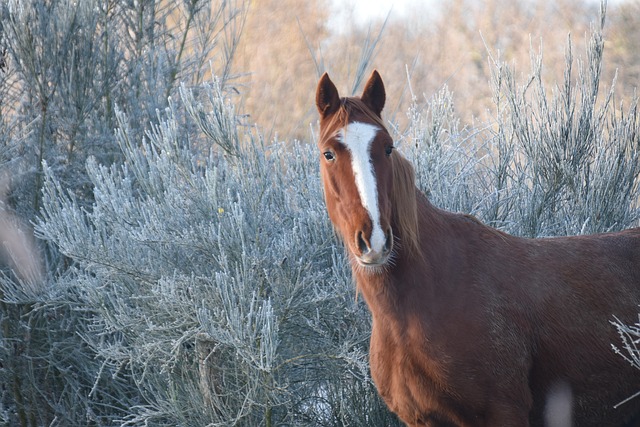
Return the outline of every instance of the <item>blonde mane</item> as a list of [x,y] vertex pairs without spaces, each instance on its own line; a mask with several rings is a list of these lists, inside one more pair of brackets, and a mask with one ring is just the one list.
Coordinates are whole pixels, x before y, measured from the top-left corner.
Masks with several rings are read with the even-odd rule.
[[[419,254],[418,218],[414,169],[410,162],[395,149],[391,157],[393,173],[393,186],[391,194],[392,214],[392,221],[397,229],[395,231],[400,239],[400,243],[409,254],[414,255]],[[349,119],[353,114],[360,115],[379,126],[387,132],[383,120],[377,115],[358,97],[346,97],[341,99],[340,107],[328,120],[323,126],[320,136],[320,142],[332,137],[349,123]]]
[[419,252],[418,216],[416,195],[415,174],[412,164],[395,149],[392,155],[393,186],[391,194],[392,200],[392,217],[400,235],[401,241],[408,253],[416,256]]

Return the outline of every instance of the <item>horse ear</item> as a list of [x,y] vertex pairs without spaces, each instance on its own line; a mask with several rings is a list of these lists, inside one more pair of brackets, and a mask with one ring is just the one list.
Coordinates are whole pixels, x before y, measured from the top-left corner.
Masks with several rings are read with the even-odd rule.
[[325,72],[320,79],[316,91],[316,105],[321,118],[325,118],[336,111],[337,111],[340,104],[340,100],[337,88],[331,80],[326,72]]
[[360,99],[380,117],[386,100],[386,95],[384,85],[380,75],[375,69],[366,84],[362,95]]

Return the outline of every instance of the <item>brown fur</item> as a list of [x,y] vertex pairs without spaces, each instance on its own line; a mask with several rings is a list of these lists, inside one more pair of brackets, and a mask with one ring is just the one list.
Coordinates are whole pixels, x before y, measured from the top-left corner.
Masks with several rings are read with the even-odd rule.
[[[634,399],[616,409],[612,407],[640,389],[640,373],[611,350],[611,343],[620,343],[615,329],[610,323],[614,315],[627,324],[636,322],[640,297],[640,229],[599,235],[545,239],[526,239],[507,235],[465,215],[454,214],[437,209],[415,188],[413,173],[408,162],[395,152],[390,162],[374,159],[383,222],[389,223],[399,244],[394,246],[395,258],[383,269],[365,269],[353,262],[358,250],[350,242],[354,229],[366,229],[367,215],[362,213],[349,162],[321,166],[329,215],[346,242],[352,258],[354,276],[373,316],[370,355],[371,371],[378,390],[390,408],[409,426],[543,426],[548,402],[558,389],[571,391],[565,398],[576,426],[640,426],[640,398]],[[330,113],[321,118],[321,148],[341,149],[331,140],[342,123],[365,120],[380,125],[379,120],[371,120],[372,114],[346,108],[339,118]],[[335,97],[326,77],[321,83],[324,93],[318,104],[319,111],[329,111],[323,100]],[[383,135],[372,142],[372,150],[379,150],[387,137]],[[358,104],[358,99],[347,98],[342,105]],[[379,107],[370,94],[362,97]],[[379,94],[381,81],[373,85]],[[407,243],[415,240],[415,250]]]
[[[415,176],[412,165],[395,150],[391,157],[393,164],[392,198],[391,203],[393,211],[393,218],[398,220],[394,231],[401,242],[412,253],[416,253],[418,246],[417,213],[415,191]],[[343,129],[354,117],[358,117],[358,121],[364,121],[378,125],[390,139],[381,117],[377,116],[360,98],[341,98],[339,107],[322,125],[320,131],[320,147],[333,138],[339,130]]]

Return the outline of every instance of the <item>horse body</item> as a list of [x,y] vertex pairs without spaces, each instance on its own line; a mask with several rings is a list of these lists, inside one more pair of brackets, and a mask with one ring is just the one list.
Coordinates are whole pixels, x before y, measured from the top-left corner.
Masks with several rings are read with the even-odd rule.
[[[542,425],[546,401],[554,387],[569,383],[573,398],[574,426],[622,426],[627,416],[639,412],[638,403],[632,401],[629,408],[613,409],[614,405],[637,391],[640,381],[637,371],[612,352],[609,344],[617,341],[615,330],[608,322],[614,313],[630,322],[636,317],[639,301],[637,289],[616,286],[621,283],[639,284],[640,247],[640,230],[606,235],[532,240],[513,237],[487,227],[466,216],[439,211],[426,202],[421,205],[421,229],[425,230],[423,260],[405,259],[374,280],[363,271],[356,275],[357,283],[373,315],[371,346],[371,371],[379,391],[392,410],[411,425],[506,426]],[[610,389],[608,396],[603,396],[603,389]]]
[[[511,236],[480,223],[472,217],[438,210],[414,186],[409,163],[397,153],[389,154],[386,130],[369,141],[370,163],[375,175],[379,211],[372,216],[361,191],[356,161],[345,161],[358,155],[355,149],[343,148],[349,122],[368,120],[359,107],[337,122],[331,121],[337,113],[336,100],[343,106],[350,99],[338,98],[332,83],[323,76],[316,96],[321,118],[321,149],[327,160],[321,167],[329,215],[347,245],[356,281],[373,316],[370,355],[371,375],[386,404],[409,426],[541,426],[554,415],[547,413],[558,389],[575,426],[608,426],[639,425],[640,399],[635,399],[614,410],[613,406],[640,389],[640,373],[612,351],[611,344],[618,340],[615,328],[610,323],[614,315],[627,324],[636,321],[640,301],[640,229],[600,235],[539,239],[527,239]],[[379,117],[385,96],[378,75],[374,72],[360,100]],[[415,224],[408,226],[399,205],[414,214]],[[371,237],[375,228],[381,230],[386,239]],[[380,128],[380,120],[368,121]]]

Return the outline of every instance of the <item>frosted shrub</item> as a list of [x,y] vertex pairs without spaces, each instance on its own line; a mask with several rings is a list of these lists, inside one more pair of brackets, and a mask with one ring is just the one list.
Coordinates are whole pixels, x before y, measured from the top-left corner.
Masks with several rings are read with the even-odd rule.
[[532,54],[532,69],[524,84],[518,83],[514,77],[515,71],[502,61],[493,59],[492,80],[496,110],[495,122],[462,129],[452,108],[451,96],[446,90],[436,96],[424,108],[416,105],[409,111],[411,127],[399,137],[401,146],[416,166],[418,184],[436,205],[451,210],[472,213],[492,225],[514,234],[531,237],[591,233],[618,230],[637,225],[640,212],[637,200],[640,166],[638,99],[634,99],[630,105],[615,105],[612,88],[607,92],[600,89],[603,43],[601,29],[592,32],[585,60],[575,60],[568,40],[564,83],[550,88],[546,87],[542,78],[542,54]]
[[[361,301],[356,301],[349,266],[328,220],[321,191],[315,143],[264,141],[258,131],[243,124],[220,82],[169,89],[174,81],[156,82],[144,77],[149,69],[137,69],[130,77],[144,112],[127,102],[119,113],[105,94],[98,96],[112,112],[115,135],[107,136],[110,156],[83,150],[82,183],[70,182],[59,156],[43,156],[41,207],[35,226],[37,236],[46,242],[47,278],[39,287],[27,287],[7,269],[0,279],[0,425],[44,425],[263,426],[287,425],[332,426],[398,425],[378,398],[368,372],[369,314]],[[600,94],[599,76],[602,60],[602,38],[596,29],[585,61],[575,61],[568,47],[565,83],[549,89],[542,83],[540,58],[533,56],[531,76],[519,84],[512,69],[498,60],[493,62],[494,122],[462,128],[447,91],[409,110],[411,125],[395,140],[415,166],[418,184],[438,207],[470,213],[499,228],[525,237],[613,230],[638,224],[639,126],[636,102],[618,107],[609,93]],[[637,327],[620,325],[626,358],[637,363]],[[0,152],[0,162],[7,162],[20,145],[14,141]],[[153,101],[158,92],[171,95],[161,106]]]
[[167,108],[167,98],[177,96],[180,80],[196,86],[213,70],[229,85],[233,78],[230,69],[246,13],[247,4],[240,1],[191,0],[178,2],[162,0],[112,1],[94,0],[6,0],[0,3],[0,50],[3,66],[0,72],[0,124],[4,124],[0,138],[0,161],[3,147],[15,147],[9,169],[12,176],[12,206],[19,214],[31,221],[39,211],[43,177],[42,162],[46,162],[80,199],[91,199],[91,188],[85,174],[85,162],[91,155],[104,164],[119,160],[120,153],[112,135],[117,123],[115,112],[117,106],[127,112],[132,137],[138,141],[150,122],[156,121],[155,110]]
[[[47,168],[43,217],[37,228],[40,237],[54,243],[75,267],[65,274],[65,288],[76,294],[76,303],[89,313],[90,321],[80,336],[102,363],[90,395],[99,395],[113,378],[130,386],[128,408],[123,404],[120,421],[123,425],[263,425],[335,423],[366,424],[370,411],[381,411],[368,376],[366,358],[368,319],[362,307],[354,303],[354,291],[345,261],[335,246],[321,195],[315,158],[307,153],[314,147],[295,144],[289,148],[278,142],[267,144],[249,129],[239,125],[232,106],[223,99],[217,85],[203,87],[199,96],[183,88],[185,106],[195,123],[178,124],[173,103],[141,142],[131,141],[125,116],[120,114],[117,141],[123,153],[124,163],[107,167],[90,158],[86,166],[96,202],[84,210]],[[362,407],[348,411],[338,410],[335,392],[347,399],[357,387]],[[214,145],[205,156],[200,153],[204,142]],[[202,130],[187,136],[181,127]],[[48,298],[60,298],[60,288]]]

